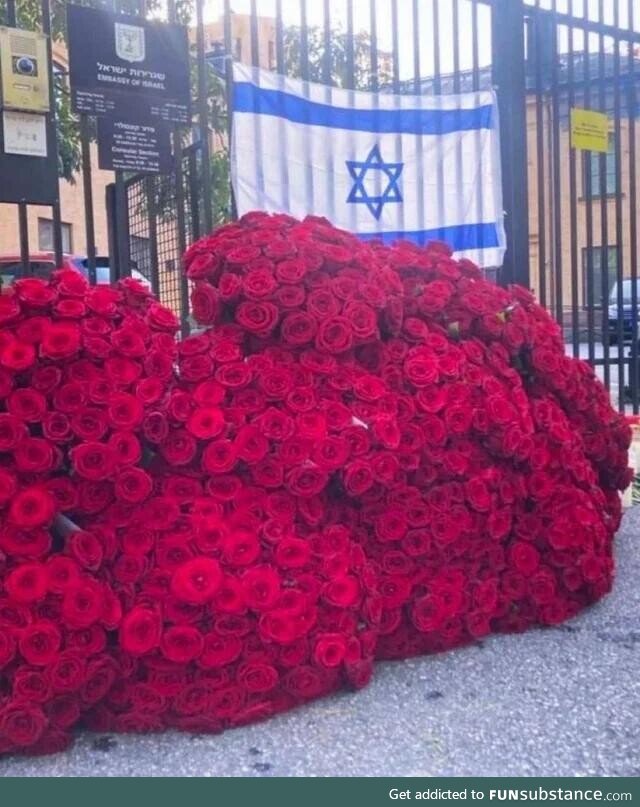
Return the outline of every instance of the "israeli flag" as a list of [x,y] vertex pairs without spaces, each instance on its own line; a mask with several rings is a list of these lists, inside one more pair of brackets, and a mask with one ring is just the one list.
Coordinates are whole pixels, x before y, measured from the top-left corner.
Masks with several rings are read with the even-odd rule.
[[328,218],[334,224],[357,234],[364,239],[381,238],[385,243],[404,238],[420,244],[436,239],[448,242],[459,256],[465,256],[484,267],[501,266],[505,247],[501,183],[498,113],[495,94],[490,91],[432,97],[351,91],[294,79],[236,63],[234,69],[231,172],[238,214],[257,209],[301,217],[310,213]]

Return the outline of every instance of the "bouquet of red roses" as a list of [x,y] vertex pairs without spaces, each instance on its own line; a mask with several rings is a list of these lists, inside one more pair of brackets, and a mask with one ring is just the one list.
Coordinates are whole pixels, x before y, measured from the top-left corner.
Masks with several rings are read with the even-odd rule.
[[559,623],[608,591],[612,577],[611,543],[621,515],[618,491],[626,486],[629,431],[589,366],[565,356],[559,328],[526,290],[493,286],[468,260],[455,261],[446,245],[367,244],[319,219],[254,213],[221,228],[186,251],[185,268],[193,288],[192,313],[204,330],[176,343],[176,320],[137,283],[125,280],[115,289],[91,289],[74,273],[59,272],[50,283],[26,279],[0,298],[0,670],[0,751],[44,752],[63,747],[77,722],[101,730],[148,731],[171,727],[214,732],[256,720],[342,687],[367,684],[374,660],[448,649],[491,633]]

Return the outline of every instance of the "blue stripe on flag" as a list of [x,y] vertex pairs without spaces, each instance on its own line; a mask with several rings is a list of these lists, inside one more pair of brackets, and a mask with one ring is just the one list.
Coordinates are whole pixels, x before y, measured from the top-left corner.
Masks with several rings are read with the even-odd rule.
[[233,94],[234,112],[239,112],[270,115],[280,117],[296,123],[346,130],[386,133],[440,135],[461,131],[493,128],[493,106],[489,105],[468,109],[435,110],[421,109],[369,109],[337,107],[312,101],[283,91],[262,88],[248,82],[235,82]]
[[386,244],[399,240],[411,241],[421,246],[435,240],[443,241],[450,245],[456,252],[461,251],[499,247],[500,245],[496,223],[478,223],[480,224],[459,225],[449,226],[427,230],[403,232],[399,231],[389,231],[377,233],[357,233],[362,240],[380,240]]

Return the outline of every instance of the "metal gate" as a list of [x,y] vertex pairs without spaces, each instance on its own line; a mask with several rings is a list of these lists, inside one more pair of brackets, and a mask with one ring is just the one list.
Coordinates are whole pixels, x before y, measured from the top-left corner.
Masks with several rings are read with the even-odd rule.
[[[537,3],[526,9],[527,41],[527,141],[529,156],[530,281],[540,300],[562,325],[568,353],[588,359],[611,392],[613,402],[622,410],[638,412],[638,312],[637,264],[638,252],[636,154],[637,95],[640,78],[640,5],[634,0],[615,0],[611,2],[579,0],[569,3]],[[610,122],[607,154],[571,148],[571,110],[577,108],[605,112]]]

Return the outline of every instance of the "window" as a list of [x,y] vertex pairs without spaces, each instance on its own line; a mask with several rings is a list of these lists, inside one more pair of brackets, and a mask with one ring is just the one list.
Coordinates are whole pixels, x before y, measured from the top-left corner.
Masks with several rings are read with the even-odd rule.
[[582,252],[583,276],[583,305],[587,307],[589,298],[589,269],[592,268],[591,285],[593,292],[593,302],[595,307],[602,307],[603,293],[602,287],[603,279],[603,263],[607,265],[608,287],[609,294],[615,282],[616,282],[619,256],[617,246],[601,247],[597,246],[590,249],[584,248]]
[[235,38],[234,43],[234,57],[236,61],[241,61],[242,57],[242,42],[241,38]]
[[[38,218],[38,242],[40,251],[54,251],[53,227],[53,223],[52,219]],[[63,252],[68,254],[72,252],[72,225],[68,223],[61,223],[62,247]]]
[[268,42],[268,65],[270,70],[276,70],[276,62],[275,45],[274,41],[270,40]]
[[[585,198],[588,194],[588,181],[589,174],[591,181],[591,198],[597,198],[601,196],[601,179],[602,175],[601,170],[602,157],[598,152],[593,152],[584,156],[584,180],[585,182],[584,193]],[[615,195],[618,191],[616,174],[617,168],[617,159],[614,136],[610,132],[608,144],[608,153],[604,155],[605,171],[605,175],[604,179],[606,195]]]

